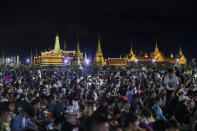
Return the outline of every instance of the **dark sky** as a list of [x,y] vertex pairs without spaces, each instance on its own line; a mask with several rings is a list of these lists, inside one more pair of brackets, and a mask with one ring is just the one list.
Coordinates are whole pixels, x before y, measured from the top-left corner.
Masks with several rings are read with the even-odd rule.
[[133,50],[142,50],[149,53],[154,50],[156,38],[158,41],[159,48],[167,57],[172,52],[177,54],[181,43],[183,50],[186,57],[190,59],[197,56],[197,18],[195,4],[190,0],[134,0],[125,1],[127,0],[116,1],[106,0],[105,1],[99,0],[100,1],[93,0],[89,1],[81,0],[67,0],[63,2],[56,0],[52,2],[42,0],[30,2],[27,0],[23,2],[18,1],[14,2],[8,1],[0,3],[0,42],[1,48],[0,52],[2,55],[2,49],[5,48],[7,55],[13,55],[18,52],[23,56],[29,56],[31,48],[34,50],[41,50],[53,48],[55,36],[58,31],[61,43],[61,47],[63,47],[63,40],[67,41],[67,47],[71,50],[76,48],[76,35],[79,31],[80,45],[81,51],[87,51],[87,53],[91,58],[95,54],[97,43],[97,38],[99,31],[101,34],[102,49],[105,57],[118,57],[122,54],[129,53],[131,41],[133,44]]

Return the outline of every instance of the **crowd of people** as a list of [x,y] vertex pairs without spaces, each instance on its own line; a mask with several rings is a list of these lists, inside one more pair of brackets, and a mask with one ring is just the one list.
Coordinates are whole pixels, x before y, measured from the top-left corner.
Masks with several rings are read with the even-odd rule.
[[43,131],[47,130],[56,131],[177,131],[181,130],[190,131],[197,131],[197,83],[193,73],[189,73],[183,69],[177,67],[166,70],[154,68],[150,71],[142,70],[132,71],[128,69],[117,69],[113,70],[89,67],[83,69],[74,69],[62,67],[58,68],[51,68],[31,67],[25,68],[1,67],[0,72],[0,131]]

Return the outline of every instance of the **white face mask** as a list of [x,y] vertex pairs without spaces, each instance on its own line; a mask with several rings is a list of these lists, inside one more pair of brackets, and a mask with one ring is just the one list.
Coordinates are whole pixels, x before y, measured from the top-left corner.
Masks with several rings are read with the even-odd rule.
[[41,107],[41,109],[45,109],[47,107],[45,105]]
[[39,94],[36,94],[36,97],[39,97]]
[[6,120],[7,123],[10,123],[12,119],[11,117],[8,117]]

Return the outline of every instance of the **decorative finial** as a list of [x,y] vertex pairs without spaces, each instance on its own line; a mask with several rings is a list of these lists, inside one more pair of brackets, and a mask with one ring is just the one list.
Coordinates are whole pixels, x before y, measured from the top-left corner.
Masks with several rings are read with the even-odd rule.
[[58,33],[57,34],[55,41],[55,45],[54,50],[57,50],[55,51],[60,50],[60,45]]
[[180,46],[179,55],[182,56],[183,55],[182,50],[181,44]]
[[85,54],[84,59],[87,60],[87,56],[85,51]]
[[173,58],[173,54],[171,53],[170,57]]
[[132,43],[131,43],[130,56],[133,56],[134,54],[132,47]]
[[64,50],[66,50],[66,41],[64,41]]

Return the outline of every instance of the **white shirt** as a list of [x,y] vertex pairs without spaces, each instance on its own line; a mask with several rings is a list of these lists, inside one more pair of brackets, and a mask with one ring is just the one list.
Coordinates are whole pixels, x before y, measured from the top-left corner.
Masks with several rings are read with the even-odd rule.
[[[166,85],[166,89],[169,90],[173,91],[174,89],[175,91],[175,88],[179,83],[178,77],[176,76],[171,77],[173,78],[169,78],[168,74],[166,77],[165,75],[164,81],[164,85]],[[171,86],[173,87],[169,87],[169,84],[173,85]]]

